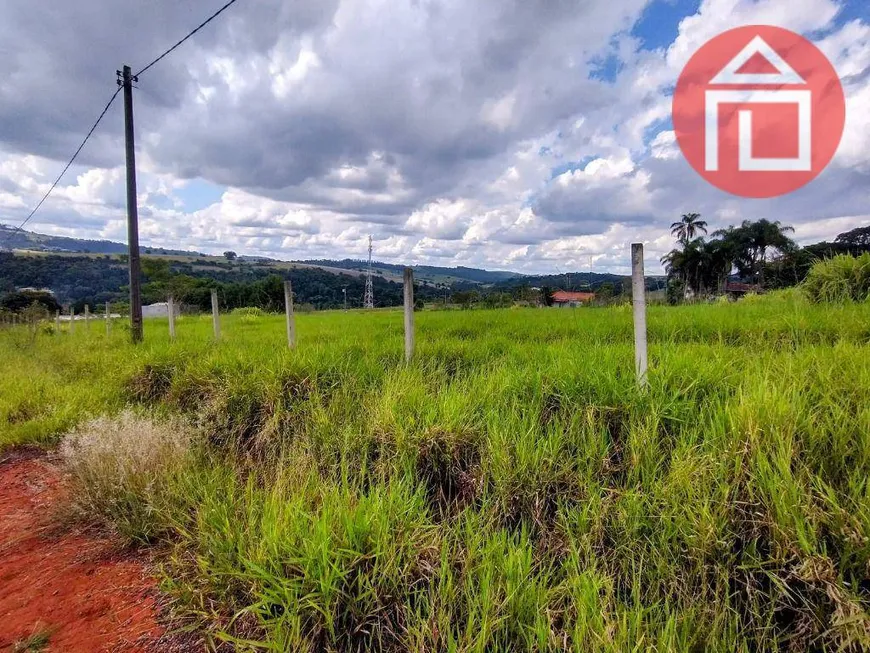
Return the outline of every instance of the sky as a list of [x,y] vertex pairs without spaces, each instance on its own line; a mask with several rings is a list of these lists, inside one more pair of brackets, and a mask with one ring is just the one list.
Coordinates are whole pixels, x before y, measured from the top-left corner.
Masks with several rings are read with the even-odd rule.
[[[870,222],[870,2],[861,0],[239,0],[220,17],[141,77],[134,92],[141,244],[214,253],[229,251],[284,259],[365,258],[368,233],[374,237],[375,259],[395,263],[482,267],[545,274],[573,271],[628,273],[630,242],[645,242],[647,271],[661,271],[658,259],[674,246],[668,226],[683,213],[698,212],[713,229],[762,217],[792,225],[799,243],[815,242]],[[774,24],[806,35],[827,55],[843,82],[847,106],[845,132],[834,160],[817,179],[794,193],[774,199],[742,199],[715,189],[689,167],[676,145],[670,115],[673,86],[684,64],[706,40],[727,29],[748,24]],[[115,71],[126,63],[137,71],[223,4],[223,0],[87,0],[65,3],[0,0],[0,222],[17,226],[40,200],[116,88]],[[77,161],[26,228],[44,233],[127,242],[122,102],[116,101]]]

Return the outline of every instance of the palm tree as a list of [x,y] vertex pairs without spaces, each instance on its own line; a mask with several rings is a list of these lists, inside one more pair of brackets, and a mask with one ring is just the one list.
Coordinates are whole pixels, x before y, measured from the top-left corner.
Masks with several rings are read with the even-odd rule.
[[742,222],[740,229],[745,232],[745,243],[748,247],[748,252],[750,263],[750,268],[758,284],[763,286],[764,278],[764,267],[767,262],[768,249],[774,249],[781,253],[787,252],[795,248],[795,243],[785,233],[795,231],[791,226],[783,225],[778,221],[770,221],[762,219],[753,222],[747,221]]
[[684,250],[674,249],[660,259],[661,262],[668,276],[678,276],[683,279],[684,263]]
[[707,235],[707,225],[706,221],[699,219],[702,217],[697,213],[688,213],[681,216],[680,221],[672,223],[671,228],[671,234],[675,236],[684,246],[694,239],[701,232]]
[[714,232],[713,236],[719,238],[730,248],[733,261],[741,276],[750,278],[760,285],[764,284],[764,270],[770,250],[774,250],[782,254],[793,251],[797,245],[786,234],[795,230],[790,226],[783,225],[778,221],[761,220],[755,221],[744,220],[739,227],[732,227]]
[[674,249],[660,259],[669,277],[676,277],[682,282],[687,290],[699,294],[704,292],[706,279],[708,275],[707,271],[709,268],[707,246],[700,238],[684,244],[682,249]]

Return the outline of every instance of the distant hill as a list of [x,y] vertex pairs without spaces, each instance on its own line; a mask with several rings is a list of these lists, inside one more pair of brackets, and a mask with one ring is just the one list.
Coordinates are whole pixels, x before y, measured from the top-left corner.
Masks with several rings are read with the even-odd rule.
[[[491,271],[483,269],[460,266],[450,267],[416,265],[410,267],[414,270],[416,278],[434,283],[445,283],[449,284],[460,281],[471,282],[477,284],[492,284],[509,279],[516,279],[525,276],[519,273],[507,271]],[[323,267],[336,268],[359,271],[365,271],[368,263],[362,260],[348,259],[336,260],[318,259],[299,261],[303,263]],[[399,277],[407,266],[373,261],[372,266],[375,273],[383,274],[385,271]]]
[[[91,240],[42,234],[25,230],[17,231],[12,227],[0,224],[0,250],[26,250],[51,253],[75,253],[121,255],[127,253],[127,244],[104,240]],[[419,281],[431,284],[493,284],[504,280],[522,277],[520,273],[505,271],[495,271],[466,267],[412,266]],[[366,261],[347,259],[337,260],[322,259],[318,260],[288,261],[311,267],[318,267],[330,272],[338,273],[344,270],[358,273],[366,271]],[[194,251],[177,250],[158,247],[142,247],[141,251],[143,255],[196,257],[223,260],[220,256],[213,257]],[[376,262],[372,264],[374,274],[390,280],[401,280],[404,265]],[[265,257],[240,254],[238,260],[284,266],[289,262]]]
[[[93,295],[88,290],[98,287],[105,292],[115,289],[124,282],[123,267],[119,258],[127,253],[127,244],[104,240],[91,240],[42,234],[0,225],[0,250],[21,250],[67,257],[90,256],[112,257],[101,266],[78,260],[63,264],[59,261],[31,262],[29,266],[44,266],[52,269],[54,275],[36,275],[46,283],[54,277],[54,287],[70,299]],[[413,267],[416,281],[423,285],[464,290],[472,289],[506,291],[526,286],[570,290],[596,290],[605,282],[620,288],[629,281],[627,277],[611,274],[580,272],[557,275],[526,275],[513,271],[491,270],[461,266],[449,267],[418,265]],[[240,254],[234,264],[221,257],[195,252],[154,247],[142,247],[142,256],[164,256],[172,259],[172,267],[187,273],[219,277],[231,271],[261,277],[271,273],[283,275],[290,270],[317,270],[335,276],[361,278],[367,269],[367,261],[352,259],[313,259],[298,261],[283,261],[265,257]],[[375,275],[388,282],[401,282],[404,265],[374,261],[372,267]],[[31,285],[11,272],[16,266],[11,265],[4,280],[7,285]],[[89,278],[89,282],[76,289],[76,274]],[[658,277],[648,277],[647,284],[650,288],[663,284]],[[54,276],[66,268],[63,285]],[[101,273],[107,275],[104,284],[97,279]],[[340,283],[357,283],[352,280]]]
[[[494,290],[509,291],[520,286],[578,291],[588,290],[597,292],[603,284],[610,283],[616,291],[627,290],[631,282],[631,277],[607,273],[573,272],[559,275],[532,275],[509,279],[497,283],[493,286]],[[666,285],[666,276],[646,275],[646,286],[648,290],[664,289]]]
[[[0,249],[23,249],[37,251],[62,253],[66,252],[104,254],[124,254],[128,251],[126,244],[105,240],[91,240],[41,234],[24,230],[16,231],[14,227],[0,224]],[[157,255],[196,255],[196,252],[158,248],[146,248],[142,247],[142,254],[149,253]]]

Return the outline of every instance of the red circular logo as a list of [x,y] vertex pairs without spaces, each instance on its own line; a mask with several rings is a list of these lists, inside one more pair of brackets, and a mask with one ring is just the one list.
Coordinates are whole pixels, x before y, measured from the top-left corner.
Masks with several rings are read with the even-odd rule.
[[672,111],[675,133],[682,152],[692,167],[711,184],[727,192],[744,197],[763,198],[779,196],[795,190],[814,179],[829,163],[839,145],[845,121],[845,99],[842,86],[833,66],[816,46],[796,33],[775,26],[746,26],[727,31],[706,42],[690,59],[679,77],[674,94]]

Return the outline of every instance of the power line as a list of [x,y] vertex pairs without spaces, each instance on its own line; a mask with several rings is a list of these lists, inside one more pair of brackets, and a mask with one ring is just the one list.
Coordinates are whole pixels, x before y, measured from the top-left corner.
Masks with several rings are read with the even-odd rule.
[[[8,237],[7,242],[11,242],[12,238],[25,226],[46,200],[75,160],[99,124],[116,98],[122,87],[120,85],[113,94],[103,110],[69,161],[49,189],[26,218]],[[162,60],[222,13],[238,0],[230,0],[183,38],[143,68],[139,72],[132,76],[134,80]]]
[[238,0],[230,0],[183,38],[134,75],[135,78],[141,75],[167,56],[209,23],[217,17]]
[[105,115],[121,90],[120,86],[112,95],[108,102],[92,126],[83,140],[61,172],[50,187],[27,217],[8,237],[7,242],[11,242],[11,239],[27,224],[58,184],[61,179],[71,166]]

